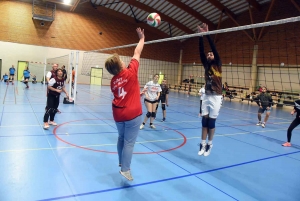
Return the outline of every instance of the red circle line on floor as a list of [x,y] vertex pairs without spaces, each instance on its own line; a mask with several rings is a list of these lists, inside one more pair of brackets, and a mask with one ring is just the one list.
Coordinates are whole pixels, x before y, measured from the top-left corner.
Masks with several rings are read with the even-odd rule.
[[[59,137],[56,133],[58,128],[59,128],[73,122],[83,121],[90,120],[113,120],[111,119],[84,119],[80,120],[76,120],[67,122],[60,124],[54,128],[53,133],[57,139],[65,143],[74,147],[83,149],[91,151],[107,153],[112,154],[117,154],[117,152],[113,152],[104,150],[98,150],[82,146],[77,145],[69,142]],[[182,133],[176,130],[163,126],[161,126],[167,129],[169,129],[177,133],[183,137],[183,141],[180,145],[173,148],[158,151],[154,152],[135,152],[132,154],[155,154],[159,153],[168,152],[178,149],[186,144],[187,140],[185,135]]]

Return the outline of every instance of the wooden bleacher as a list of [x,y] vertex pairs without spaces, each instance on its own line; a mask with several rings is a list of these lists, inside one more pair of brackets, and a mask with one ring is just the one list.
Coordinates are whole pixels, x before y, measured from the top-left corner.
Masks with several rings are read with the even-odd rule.
[[[284,105],[293,105],[295,100],[299,99],[299,92],[281,91],[271,90],[267,92],[271,94],[273,100],[273,104],[276,104],[278,108]],[[245,100],[249,102],[254,102],[252,97],[256,96],[260,93],[259,91],[249,92],[249,88],[242,86],[228,86],[229,90],[226,95],[225,98],[233,99],[240,99],[238,100],[243,101]],[[170,85],[169,84],[169,89],[172,91],[181,92],[186,93],[190,95],[199,96],[199,91],[201,87],[205,83],[188,83],[184,82],[180,84]]]

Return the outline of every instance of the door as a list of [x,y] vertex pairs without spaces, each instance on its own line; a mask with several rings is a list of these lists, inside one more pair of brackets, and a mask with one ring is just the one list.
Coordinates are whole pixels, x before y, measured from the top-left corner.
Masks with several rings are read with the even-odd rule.
[[26,67],[28,66],[28,62],[24,61],[18,61],[18,65],[17,70],[18,75],[17,80],[19,81],[23,80],[23,72],[25,68]]
[[90,78],[90,84],[93,85],[100,85],[100,86],[102,85],[102,81],[103,69],[101,68],[92,67],[91,69]]

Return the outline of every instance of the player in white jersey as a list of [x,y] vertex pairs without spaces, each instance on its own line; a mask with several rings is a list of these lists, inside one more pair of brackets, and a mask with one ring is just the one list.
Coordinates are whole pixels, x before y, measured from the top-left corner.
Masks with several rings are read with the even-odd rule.
[[154,128],[156,128],[153,124],[153,122],[156,116],[156,112],[155,114],[157,103],[158,105],[158,100],[160,96],[160,92],[162,91],[160,84],[158,84],[159,74],[155,74],[153,78],[153,81],[149,81],[143,88],[148,90],[145,93],[145,97],[144,101],[147,109],[147,112],[143,122],[140,127],[140,129],[143,129],[148,119],[149,117],[150,119],[150,128],[156,129]]

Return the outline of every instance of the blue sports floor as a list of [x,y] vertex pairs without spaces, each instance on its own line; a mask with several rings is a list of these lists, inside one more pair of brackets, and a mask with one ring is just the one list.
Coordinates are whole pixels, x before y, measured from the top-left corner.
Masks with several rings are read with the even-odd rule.
[[7,86],[2,81],[0,89],[0,201],[58,200],[65,201],[128,201],[195,200],[213,201],[217,200],[226,201],[236,200],[249,201],[259,200],[274,201],[300,201],[300,142],[299,127],[293,131],[292,147],[282,147],[281,144],[286,141],[286,131],[293,118],[289,113],[291,109],[273,109],[270,119],[265,128],[257,126],[257,105],[225,100],[217,121],[217,126],[211,154],[207,157],[197,155],[201,133],[201,120],[198,116],[199,108],[199,97],[188,97],[183,93],[172,92],[169,96],[169,106],[167,110],[167,122],[161,123],[162,113],[159,107],[155,130],[150,129],[148,125],[140,132],[135,146],[131,169],[134,181],[129,183],[119,173],[118,161],[116,153],[117,131],[112,117],[111,106],[112,96],[108,87],[78,85],[78,97],[76,105],[66,105],[61,103],[59,107],[62,113],[56,115],[56,122],[60,124],[45,131],[42,127],[46,96],[45,87],[40,84],[31,84],[28,90],[21,82]]

